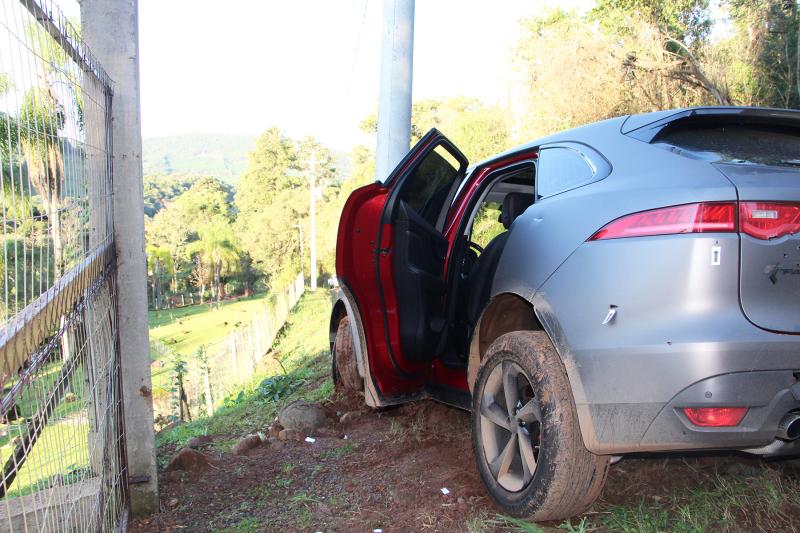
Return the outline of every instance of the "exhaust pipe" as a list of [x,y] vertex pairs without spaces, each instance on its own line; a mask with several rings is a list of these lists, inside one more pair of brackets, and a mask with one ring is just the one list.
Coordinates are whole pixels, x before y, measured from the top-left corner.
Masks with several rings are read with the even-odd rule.
[[793,441],[800,437],[800,414],[791,412],[785,415],[778,425],[777,437],[784,440]]

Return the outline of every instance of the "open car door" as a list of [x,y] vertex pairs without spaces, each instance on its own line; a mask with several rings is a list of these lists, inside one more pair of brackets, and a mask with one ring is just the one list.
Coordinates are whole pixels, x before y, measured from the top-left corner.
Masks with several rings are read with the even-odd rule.
[[467,160],[456,147],[434,128],[416,144],[384,182],[378,182],[362,187],[351,194],[343,208],[337,236],[336,269],[338,280],[349,293],[362,321],[369,363],[368,372],[377,390],[385,399],[402,397],[417,392],[423,385],[431,361],[436,355],[446,331],[444,300],[445,294],[444,269],[448,243],[442,235],[447,212],[466,173]]
[[420,380],[434,358],[442,350],[447,330],[445,307],[446,286],[444,272],[449,243],[443,236],[443,229],[449,207],[466,173],[468,161],[460,151],[436,129],[432,129],[421,139],[389,177],[386,183],[389,191],[381,216],[376,255],[376,274],[381,300],[386,350],[391,368],[386,369],[405,382],[398,385],[406,394],[421,384]]

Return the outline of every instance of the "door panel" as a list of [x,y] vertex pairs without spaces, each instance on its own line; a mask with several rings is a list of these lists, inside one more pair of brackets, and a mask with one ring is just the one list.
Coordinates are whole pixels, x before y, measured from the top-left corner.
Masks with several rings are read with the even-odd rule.
[[444,268],[448,244],[446,239],[431,225],[405,202],[401,200],[394,225],[395,245],[393,261],[394,282],[397,295],[398,314],[400,315],[399,334],[400,347],[405,358],[414,362],[424,362],[432,359],[431,347],[438,347],[445,329],[445,322],[442,303],[444,299],[446,286],[442,275]]
[[394,384],[393,390],[410,394],[420,389],[442,342],[442,337],[446,332],[444,316],[445,280],[444,273],[448,244],[442,233],[447,211],[461,181],[466,173],[467,161],[461,152],[440,133],[434,129],[424,136],[386,182],[391,189],[382,215],[378,238],[380,245],[376,251],[377,277],[382,302],[383,322],[386,345],[385,360],[378,362],[388,373],[403,380]]

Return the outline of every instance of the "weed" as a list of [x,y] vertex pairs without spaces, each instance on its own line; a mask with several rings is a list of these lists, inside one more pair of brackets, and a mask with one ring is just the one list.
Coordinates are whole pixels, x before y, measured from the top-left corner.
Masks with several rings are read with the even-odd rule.
[[324,451],[320,453],[320,458],[324,460],[333,459],[337,459],[353,451],[358,447],[357,443],[350,442],[341,446]]
[[534,523],[510,516],[497,514],[494,519],[487,520],[486,523],[496,528],[502,528],[506,530],[521,533],[545,533],[542,529]]
[[590,529],[590,525],[587,517],[582,517],[580,521],[574,526],[571,521],[567,520],[558,526],[558,529],[566,531],[570,533],[587,533]]

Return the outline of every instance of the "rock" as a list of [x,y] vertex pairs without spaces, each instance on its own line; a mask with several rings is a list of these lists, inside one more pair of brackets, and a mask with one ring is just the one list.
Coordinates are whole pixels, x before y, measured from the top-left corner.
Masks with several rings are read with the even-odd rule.
[[282,429],[284,429],[277,421],[270,426],[268,433],[269,437],[278,437],[278,435]]
[[254,448],[262,444],[261,438],[257,435],[250,435],[243,438],[238,443],[234,445],[231,451],[234,455],[242,455]]
[[278,418],[280,424],[287,430],[295,430],[303,433],[308,434],[321,427],[327,423],[327,418],[323,409],[316,405],[300,400],[294,402],[287,406],[279,413]]
[[298,441],[303,439],[303,433],[297,430],[291,429],[282,429],[278,435],[278,439],[282,441],[291,440],[296,440]]
[[179,502],[177,498],[171,498],[168,503],[168,506],[171,508],[176,508]]
[[355,420],[363,414],[359,411],[351,411],[345,413],[341,416],[339,420],[341,424],[346,424]]
[[207,468],[212,462],[210,457],[205,454],[189,448],[182,448],[171,460],[166,469],[168,471],[179,470],[196,472]]
[[193,449],[198,449],[213,442],[213,438],[207,435],[200,435],[192,438],[188,440],[186,446]]

